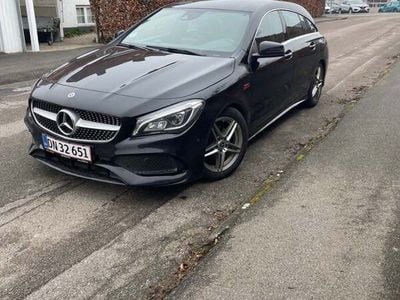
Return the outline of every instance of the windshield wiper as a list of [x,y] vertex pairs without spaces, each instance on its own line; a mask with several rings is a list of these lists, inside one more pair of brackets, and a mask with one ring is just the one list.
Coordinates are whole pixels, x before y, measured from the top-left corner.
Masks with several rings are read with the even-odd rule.
[[146,45],[145,47],[147,48],[159,50],[168,52],[173,53],[178,53],[190,55],[200,56],[204,56],[203,54],[196,52],[184,49],[173,48],[169,47],[164,47],[158,46]]
[[134,48],[138,49],[147,50],[151,50],[149,47],[145,46],[140,46],[132,44],[120,43],[117,45],[125,47],[132,49],[136,49]]
[[141,45],[129,44],[123,43],[119,43],[118,45],[129,48],[133,49],[135,48],[145,50],[155,50],[164,51],[172,53],[178,53],[192,55],[200,56],[204,56],[203,54],[188,50],[169,47],[165,47],[148,45],[145,46]]

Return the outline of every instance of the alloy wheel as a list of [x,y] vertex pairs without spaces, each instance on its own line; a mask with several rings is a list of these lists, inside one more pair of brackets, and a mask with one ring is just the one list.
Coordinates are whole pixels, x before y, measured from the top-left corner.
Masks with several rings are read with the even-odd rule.
[[236,163],[240,156],[242,150],[244,138],[243,137],[243,130],[238,122],[234,119],[228,116],[224,116],[216,119],[216,120],[211,130],[211,132],[204,156],[204,164],[207,169],[212,172],[219,173],[223,172],[227,170]]
[[319,66],[316,71],[315,74],[314,87],[313,85],[312,92],[312,98],[315,99],[319,99],[319,98],[321,94],[324,81],[323,75],[323,71],[322,66]]

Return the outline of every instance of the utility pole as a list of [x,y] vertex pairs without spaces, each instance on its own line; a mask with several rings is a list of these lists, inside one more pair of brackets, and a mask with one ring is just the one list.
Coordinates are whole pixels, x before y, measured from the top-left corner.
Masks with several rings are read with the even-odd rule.
[[33,0],[26,0],[26,7],[28,20],[29,28],[31,42],[32,52],[36,52],[40,51],[39,44],[37,28],[35,13],[34,8]]
[[63,41],[64,39],[64,11],[63,0],[56,0],[57,6],[57,13],[58,17],[60,20],[60,40]]

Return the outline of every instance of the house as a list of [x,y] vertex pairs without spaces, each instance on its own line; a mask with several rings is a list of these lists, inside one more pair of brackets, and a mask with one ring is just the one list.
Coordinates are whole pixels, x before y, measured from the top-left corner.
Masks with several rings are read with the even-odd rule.
[[55,18],[59,19],[59,26],[57,22],[57,37],[62,40],[64,36],[64,32],[75,30],[86,31],[93,30],[95,24],[89,0],[0,0],[0,52],[10,53],[23,51],[26,49],[25,44],[25,39],[23,27],[25,27],[25,35],[29,35],[32,42],[32,49],[37,51],[39,47],[36,45],[36,39],[30,35],[30,31],[36,32],[41,22]]
[[95,25],[94,15],[92,13],[90,4],[90,0],[62,0],[61,9],[61,13],[63,20],[64,31],[69,31],[75,29],[80,29],[81,31],[85,31],[92,30]]
[[15,0],[1,0],[0,3],[0,52],[12,53],[15,52],[20,52],[24,49],[24,45],[21,16],[20,11],[19,3]]

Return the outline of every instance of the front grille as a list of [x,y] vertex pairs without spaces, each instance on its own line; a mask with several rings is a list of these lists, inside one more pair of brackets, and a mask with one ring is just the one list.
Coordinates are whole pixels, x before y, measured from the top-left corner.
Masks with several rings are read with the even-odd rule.
[[80,116],[82,119],[94,122],[107,124],[112,125],[120,126],[120,119],[116,117],[104,114],[97,113],[88,111],[79,110],[75,110]]
[[34,99],[33,98],[32,103],[33,107],[36,107],[50,112],[57,113],[60,109],[61,111],[61,107],[58,105],[47,102],[41,101]]
[[101,113],[77,109],[67,108],[68,110],[73,112],[78,115],[81,120],[88,121],[84,127],[77,126],[76,131],[68,137],[59,130],[56,120],[57,113],[65,107],[59,105],[35,99],[33,99],[31,103],[31,109],[37,123],[42,127],[52,133],[63,138],[76,141],[103,143],[113,140],[116,136],[121,126],[121,120],[117,117]]

